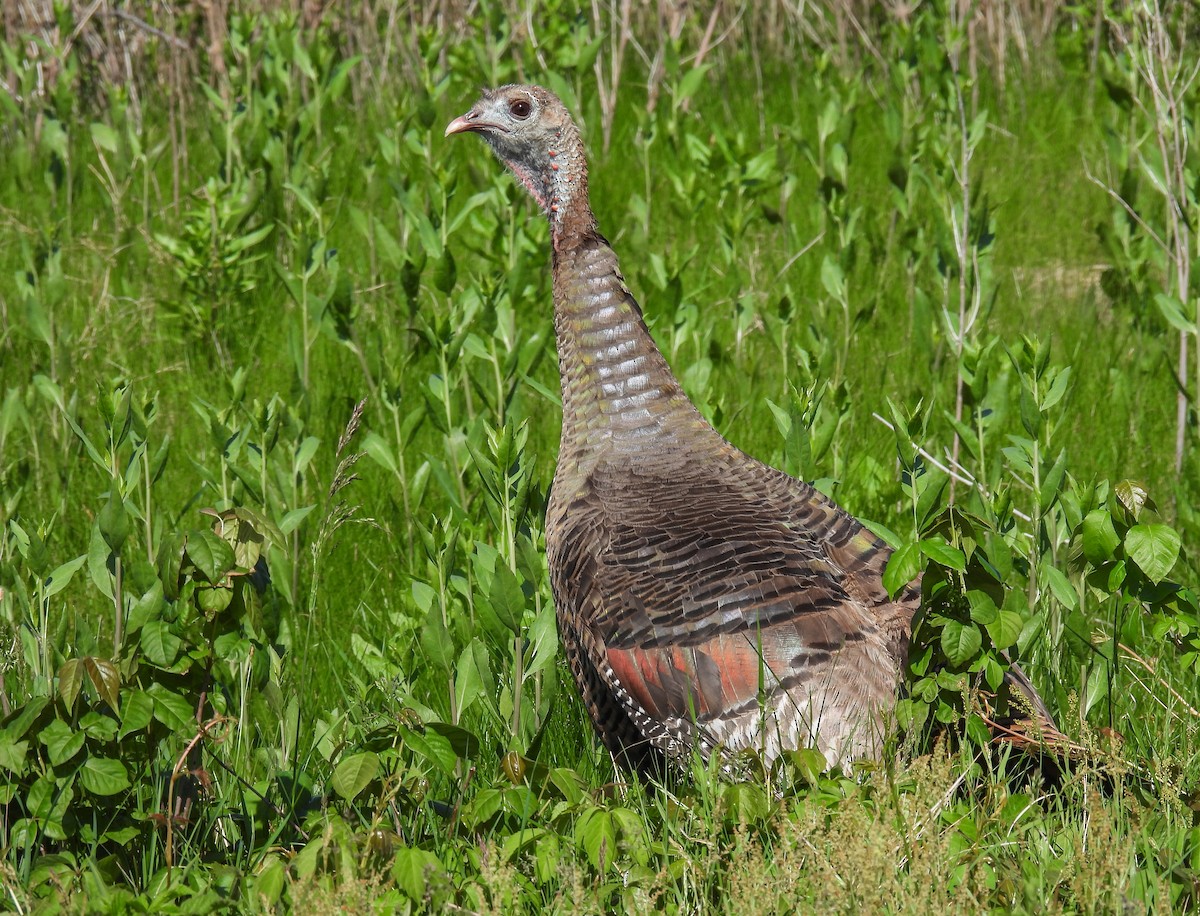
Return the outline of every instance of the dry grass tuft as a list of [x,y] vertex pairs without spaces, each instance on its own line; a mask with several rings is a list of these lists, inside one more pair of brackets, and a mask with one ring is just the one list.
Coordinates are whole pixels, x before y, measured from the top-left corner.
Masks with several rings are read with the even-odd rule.
[[[290,15],[304,30],[331,29],[347,53],[365,56],[354,94],[361,100],[394,74],[415,85],[428,64],[421,51],[420,36],[434,28],[454,41],[472,38],[487,14],[478,5],[458,0],[399,4],[385,0],[362,0],[337,4],[315,0],[186,0],[180,3],[143,0],[13,0],[0,15],[0,39],[22,47],[29,65],[38,68],[36,99],[16,99],[37,108],[60,75],[63,60],[74,51],[94,102],[105,104],[104,86],[128,86],[135,107],[141,94],[164,84],[180,95],[190,93],[197,75],[219,86],[229,79],[223,51],[234,16]],[[683,0],[660,0],[654,3],[592,3],[589,10],[593,34],[609,36],[610,74],[605,103],[609,109],[618,92],[621,65],[633,47],[648,69],[649,107],[657,100],[665,48],[669,42],[692,64],[701,65],[721,44],[749,46],[767,53],[820,51],[847,65],[882,57],[878,47],[881,29],[890,23],[909,24],[918,5],[907,2],[876,3],[872,0],[827,0],[793,3],[777,0],[744,7],[739,4],[694,5]],[[1054,31],[1065,18],[1079,27],[1092,26],[1062,0],[969,3],[957,0],[967,32],[967,65],[973,79],[980,69],[992,68],[1003,85],[1008,67],[1030,64],[1043,49],[1052,48]],[[503,0],[497,5],[516,42],[531,41],[541,58],[534,6],[515,0]],[[12,72],[5,74],[8,90],[16,95],[19,81]],[[598,76],[604,71],[602,54],[596,64]]]
[[370,913],[375,911],[375,904],[380,895],[381,887],[379,879],[373,876],[357,878],[341,878],[335,881],[329,875],[319,875],[297,881],[289,886],[290,906],[277,908],[276,912],[286,912],[299,916],[337,916],[348,913]]
[[[981,902],[973,892],[973,870],[954,872],[959,858],[950,848],[954,829],[924,827],[932,811],[941,805],[945,787],[953,782],[953,762],[945,753],[915,760],[905,777],[907,791],[896,796],[888,792],[882,773],[871,790],[830,810],[808,803],[778,824],[778,835],[766,844],[744,843],[727,864],[731,890],[726,911],[739,914],[828,913],[865,912],[959,913],[979,910]],[[900,856],[907,856],[907,866],[897,866]]]

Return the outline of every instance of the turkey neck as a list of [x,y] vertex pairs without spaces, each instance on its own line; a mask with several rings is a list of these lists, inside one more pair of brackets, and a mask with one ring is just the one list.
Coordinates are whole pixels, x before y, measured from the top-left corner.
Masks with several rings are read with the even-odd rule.
[[570,209],[550,214],[554,249],[554,319],[562,385],[563,423],[560,466],[586,469],[607,450],[620,450],[626,460],[659,462],[683,455],[683,450],[670,449],[687,437],[693,458],[698,444],[711,429],[687,398],[645,325],[640,309],[623,282],[615,252],[597,231],[587,201],[586,184],[572,199]]

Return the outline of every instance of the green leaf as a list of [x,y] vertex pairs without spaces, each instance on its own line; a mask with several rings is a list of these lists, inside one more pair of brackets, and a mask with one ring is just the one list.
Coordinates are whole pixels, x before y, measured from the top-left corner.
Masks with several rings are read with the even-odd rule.
[[1042,576],[1054,596],[1068,611],[1075,610],[1078,605],[1078,594],[1064,573],[1048,562],[1042,562],[1041,567]]
[[1072,369],[1068,366],[1057,371],[1051,384],[1042,401],[1041,408],[1042,412],[1048,411],[1062,399],[1067,389]]
[[399,468],[391,446],[376,431],[368,431],[361,443],[363,451],[382,468],[394,474],[399,474]]
[[486,651],[478,637],[473,637],[461,654],[456,665],[454,687],[456,706],[460,715],[478,700],[489,700],[494,689],[494,684]]
[[90,738],[105,742],[115,740],[118,730],[118,722],[109,715],[95,711],[89,711],[79,718],[78,727]]
[[894,550],[899,548],[903,543],[903,539],[898,535],[885,526],[877,522],[867,519],[860,519],[860,523],[868,530],[879,538],[890,548]]
[[221,520],[214,530],[230,545],[234,552],[235,567],[240,571],[252,570],[260,558],[266,539],[263,528],[258,526],[266,520],[243,509],[239,509],[224,513]]
[[14,740],[12,736],[0,730],[0,767],[19,776],[23,770],[30,742]]
[[14,739],[22,738],[28,729],[32,726],[50,701],[50,697],[42,696],[33,696],[24,705],[14,712],[10,720],[5,726],[3,731]]
[[54,800],[55,779],[49,775],[43,775],[34,782],[30,787],[25,800],[28,813],[34,818],[45,819],[50,816]]
[[820,777],[829,767],[828,762],[823,754],[815,748],[800,748],[794,751],[787,752],[787,758],[795,768],[798,774],[811,785],[816,786]]
[[1039,504],[1044,509],[1050,506],[1059,492],[1065,475],[1067,454],[1064,448],[1059,454],[1054,464],[1044,474],[1038,496]]
[[124,738],[128,734],[145,729],[153,719],[154,711],[154,700],[149,694],[141,690],[135,690],[127,693],[123,705],[120,731],[118,735],[118,739]]
[[431,731],[427,731],[423,734],[415,731],[411,731],[406,734],[405,743],[413,752],[433,764],[447,776],[452,776],[458,759],[448,739],[441,735]]
[[989,744],[991,740],[991,734],[988,728],[977,713],[970,713],[965,720],[965,730],[968,737],[977,747],[986,748]]
[[485,788],[478,791],[474,797],[465,806],[463,814],[463,822],[476,829],[485,825],[504,809],[504,794],[502,790],[494,788]]
[[97,589],[109,600],[113,600],[112,577],[108,564],[111,556],[111,551],[102,534],[97,520],[93,525],[90,538],[87,563],[89,575]]
[[1005,649],[1015,644],[1022,631],[1024,624],[1022,617],[1014,611],[1001,609],[995,621],[985,625],[995,647],[999,649]]
[[46,747],[51,764],[56,766],[69,760],[81,750],[86,740],[86,734],[82,731],[73,729],[63,721],[56,719],[42,729],[38,736],[39,741]]
[[969,589],[966,595],[970,609],[970,617],[976,624],[987,625],[992,623],[997,619],[999,612],[995,601],[989,593],[981,589]]
[[85,760],[79,771],[80,780],[84,788],[93,794],[105,796],[114,795],[131,787],[127,769],[121,761],[113,759],[92,757]]
[[[34,575],[41,576],[48,565],[48,556],[44,543],[36,531],[26,532],[14,519],[10,519],[7,526],[15,539],[14,543],[17,551],[27,562]],[[5,401],[5,408],[14,399],[10,395]],[[4,424],[3,419],[0,415],[0,425]]]
[[252,892],[256,901],[264,901],[270,905],[277,904],[282,895],[287,875],[287,870],[282,860],[276,856],[269,856],[265,864],[260,867],[253,879]]
[[988,113],[987,109],[981,109],[972,120],[967,134],[969,148],[973,150],[979,145],[984,136],[989,122]]
[[896,723],[903,731],[911,732],[923,726],[928,716],[929,706],[925,703],[908,698],[903,698],[896,703]]
[[131,530],[131,525],[128,512],[114,482],[110,491],[109,499],[101,510],[97,519],[100,532],[105,542],[113,553],[119,554]]
[[827,293],[836,300],[840,301],[844,299],[846,294],[844,274],[839,264],[827,255],[823,258],[820,270],[820,275],[822,284]]
[[396,850],[394,863],[391,869],[391,874],[400,889],[412,900],[419,903],[425,902],[427,885],[430,877],[443,874],[445,870],[441,862],[435,854],[426,850],[408,847],[402,847]]
[[791,414],[773,402],[770,398],[765,398],[766,404],[773,414],[777,429],[782,437],[786,439],[790,434],[793,426]]
[[1004,677],[1004,671],[995,658],[988,657],[984,671],[986,681],[989,687],[993,691],[999,691]]
[[104,471],[109,473],[109,462],[100,453],[68,409],[64,404],[61,391],[43,376],[34,376],[34,382],[41,392],[58,406],[65,420],[82,443],[96,466]]
[[380,760],[378,754],[371,752],[365,752],[353,755],[341,761],[335,769],[331,781],[332,788],[345,800],[351,801],[361,793],[377,776],[380,770]]
[[962,551],[948,544],[943,538],[935,537],[923,539],[919,542],[921,553],[942,566],[961,572],[965,571],[966,567],[965,557]]
[[973,661],[982,645],[982,635],[974,624],[966,624],[953,620],[949,620],[943,625],[940,642],[943,652],[950,663],[956,667],[963,667]]
[[1150,580],[1156,584],[1162,581],[1174,566],[1178,558],[1181,545],[1181,537],[1175,529],[1165,524],[1138,524],[1129,529],[1125,537],[1125,552]]
[[1197,323],[1188,317],[1186,306],[1176,297],[1159,292],[1155,294],[1154,300],[1160,312],[1168,323],[1176,329],[1186,334],[1197,334]]
[[1127,568],[1125,560],[1119,560],[1111,565],[1108,571],[1106,589],[1110,594],[1115,594],[1124,583],[1127,577]]
[[76,572],[87,560],[87,554],[84,554],[59,566],[50,573],[44,584],[44,594],[47,599],[63,590],[69,583]]
[[1114,495],[1125,510],[1131,520],[1136,523],[1139,519],[1143,507],[1155,508],[1154,503],[1149,497],[1148,491],[1145,486],[1135,481],[1126,479],[1119,482],[1113,488]]
[[1098,566],[1111,559],[1120,541],[1116,533],[1111,516],[1105,508],[1092,510],[1084,519],[1082,525],[1083,552],[1087,560],[1094,565]]
[[519,634],[526,604],[526,598],[516,576],[508,566],[499,564],[495,570],[488,596],[488,603],[498,620],[514,634]]
[[994,570],[994,576],[1000,582],[1005,582],[1012,573],[1013,565],[1012,549],[1003,536],[996,532],[988,531],[986,535],[986,556]]
[[163,473],[169,455],[171,442],[171,437],[168,433],[163,439],[150,461],[149,468],[149,472],[152,483],[157,483]]
[[470,759],[478,756],[481,749],[481,742],[474,734],[464,728],[447,723],[434,721],[427,724],[426,731],[433,731],[446,738],[457,756],[464,759]]
[[434,266],[432,276],[435,287],[442,292],[448,295],[454,290],[457,277],[457,269],[455,260],[452,253],[449,249],[444,249]]
[[75,658],[69,660],[62,665],[58,672],[58,690],[68,714],[72,712],[75,702],[82,687],[83,677],[83,667],[80,659]]
[[305,470],[318,450],[321,441],[316,437],[308,436],[297,447],[295,456],[293,460],[293,466],[296,473],[299,474]]
[[155,581],[151,588],[132,606],[126,621],[126,633],[131,635],[137,632],[149,621],[158,619],[165,605],[163,587],[161,581]]
[[1041,431],[1044,421],[1042,414],[1038,406],[1033,393],[1027,384],[1023,383],[1020,398],[1020,411],[1022,423],[1025,429],[1032,438],[1037,439]]
[[[249,532],[240,526],[236,533],[236,540],[247,540],[252,539],[258,542],[264,542],[283,548],[287,543],[285,535],[276,524],[269,519],[263,512],[248,506],[240,506],[232,511],[232,515],[250,527]],[[253,564],[244,564],[247,568]],[[263,550],[260,545],[259,554]],[[239,565],[242,561],[238,556]],[[235,555],[238,552],[235,546]]]
[[93,122],[90,126],[90,132],[93,140],[98,147],[110,153],[117,153],[119,146],[119,140],[116,131],[109,125],[99,122]]
[[[768,815],[771,806],[763,786],[747,782],[740,782],[721,787],[720,797],[723,814],[732,821],[742,824],[764,821]],[[615,824],[617,812],[623,809],[616,809],[613,813]],[[611,858],[613,851],[610,847],[607,858]]]
[[272,222],[250,232],[243,236],[229,241],[226,249],[228,253],[235,253],[254,246],[265,239],[276,228]]
[[915,542],[910,542],[896,550],[890,557],[882,578],[882,583],[891,596],[895,596],[898,592],[915,578],[920,571],[921,550],[919,544]]
[[302,880],[310,878],[327,858],[325,847],[330,839],[324,833],[311,841],[302,849],[291,858],[290,866],[294,874]]
[[[470,197],[450,222],[447,232],[452,236],[470,214],[480,206],[489,203],[491,198],[489,192],[481,191]],[[403,256],[400,252],[398,245],[381,221],[376,221],[375,226],[376,234],[380,251],[388,255],[393,264],[399,264]],[[391,252],[387,252],[389,248],[395,249]]]
[[170,625],[160,619],[147,622],[142,628],[140,642],[141,648],[150,662],[160,668],[168,668],[174,664],[182,645],[182,639],[171,631]]
[[111,841],[121,846],[125,846],[142,833],[138,827],[132,827],[119,828],[107,830],[101,835],[101,840],[107,842]]
[[575,834],[577,842],[584,848],[594,867],[602,873],[609,868],[616,857],[616,828],[611,814],[602,808],[592,808],[584,813],[577,822]]
[[25,314],[27,325],[33,335],[49,346],[53,347],[55,343],[54,335],[47,311],[40,297],[36,295],[27,294],[25,296]]
[[217,584],[236,563],[234,551],[226,541],[210,530],[199,530],[189,533],[186,548],[187,556],[210,583]]
[[285,535],[291,534],[312,511],[316,504],[291,510],[285,514],[280,522],[279,527],[280,531]]
[[526,643],[533,648],[524,674],[527,678],[554,664],[557,657],[559,645],[555,611],[552,602],[545,602],[525,635]]
[[206,618],[210,620],[223,611],[231,604],[234,593],[232,585],[230,586],[216,586],[210,587],[198,586],[195,593],[195,597],[198,605],[205,614]]
[[1086,717],[1091,710],[1099,703],[1108,698],[1110,691],[1110,679],[1108,671],[1108,663],[1098,658],[1087,678],[1081,712]]
[[709,67],[705,66],[694,67],[685,74],[676,86],[673,101],[674,107],[677,108],[699,90]]
[[195,707],[191,701],[159,683],[149,685],[146,692],[153,697],[154,705],[154,718],[175,732],[188,732],[193,730],[196,722]]
[[[428,608],[425,624],[421,631],[420,640],[424,658],[445,673],[452,673],[454,662],[454,642],[443,621],[439,606],[435,603]],[[419,583],[413,582],[414,596]]]
[[163,537],[156,560],[160,580],[162,584],[165,598],[173,601],[178,597],[180,586],[180,577],[185,546],[185,539],[183,535],[177,532],[170,532]]

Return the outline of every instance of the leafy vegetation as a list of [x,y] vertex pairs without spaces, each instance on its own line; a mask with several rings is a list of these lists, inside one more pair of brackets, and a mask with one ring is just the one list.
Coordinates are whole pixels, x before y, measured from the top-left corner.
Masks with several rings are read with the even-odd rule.
[[[124,6],[102,21],[66,5],[3,42],[0,292],[0,879],[14,911],[607,911],[1195,911],[1200,897],[1200,483],[1196,250],[1199,90],[1182,54],[1192,12],[1088,3],[1060,7],[1038,47],[985,44],[957,5],[921,4],[905,19],[832,3],[800,22],[782,4],[695,21],[667,4],[662,23],[554,2],[533,27],[517,6],[486,5],[473,20],[389,14],[364,3],[353,20],[196,6],[145,20]],[[925,569],[926,603],[897,717],[903,734],[881,765],[842,774],[808,750],[737,783],[699,762],[664,786],[627,782],[598,745],[559,655],[540,527],[559,433],[545,225],[478,145],[442,143],[441,128],[487,85],[534,77],[562,95],[590,128],[594,205],[665,353],[699,407],[739,447],[816,483],[896,547],[885,584],[897,590]],[[1081,750],[1080,759],[1042,773],[988,747],[983,723],[1008,660],[1020,660]],[[180,35],[204,32],[205,56],[186,57]],[[119,38],[126,56],[96,53]]]

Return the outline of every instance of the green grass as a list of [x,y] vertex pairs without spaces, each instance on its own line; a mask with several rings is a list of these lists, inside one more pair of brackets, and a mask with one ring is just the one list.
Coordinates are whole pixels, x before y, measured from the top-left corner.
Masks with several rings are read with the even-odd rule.
[[[820,775],[802,754],[763,784],[727,784],[699,764],[664,787],[624,782],[595,738],[554,641],[541,526],[559,435],[546,226],[480,143],[441,140],[442,125],[473,102],[480,84],[540,72],[532,47],[517,44],[490,65],[479,38],[445,47],[415,79],[368,80],[374,58],[350,67],[339,96],[340,34],[264,19],[227,49],[233,114],[199,91],[188,96],[187,159],[176,198],[163,92],[144,86],[139,124],[125,89],[111,87],[105,107],[67,80],[43,110],[13,105],[0,132],[0,394],[0,569],[6,720],[1,734],[3,883],[15,906],[69,909],[406,910],[458,905],[470,911],[875,912],[1195,910],[1200,860],[1197,670],[1187,605],[1142,576],[1120,507],[1096,481],[1140,480],[1184,545],[1169,579],[1197,590],[1195,421],[1184,475],[1173,474],[1175,333],[1147,305],[1107,295],[1098,278],[1114,264],[1096,229],[1113,218],[1112,202],[1084,173],[1103,174],[1112,125],[1126,116],[1066,52],[997,89],[984,74],[977,89],[990,121],[970,166],[973,195],[992,217],[985,313],[971,346],[994,345],[983,456],[962,459],[992,493],[957,497],[1018,555],[1005,582],[1023,629],[1015,648],[1067,731],[1092,750],[1058,785],[966,741],[935,744],[919,729],[878,768]],[[873,416],[930,409],[912,437],[938,459],[950,448],[958,359],[941,317],[950,241],[943,202],[954,190],[933,142],[955,138],[940,71],[904,101],[879,64],[817,66],[821,51],[793,38],[806,67],[726,43],[683,109],[668,93],[648,115],[638,67],[627,67],[608,155],[601,155],[592,66],[560,64],[554,88],[575,90],[592,148],[592,202],[659,343],[699,406],[739,448],[821,484],[848,509],[914,543],[928,537],[911,504],[939,475],[905,481],[894,434]],[[1020,407],[1022,334],[1050,342],[1050,366],[1071,368],[1069,387],[1035,437],[1027,437]],[[229,534],[230,557],[199,558],[206,507],[250,509],[274,582],[261,596],[244,583],[251,534]],[[1042,503],[1019,480],[1012,437],[1036,438],[1050,459],[1065,448],[1067,475]],[[201,736],[189,765],[212,783],[166,834],[171,769],[214,712],[226,718]],[[845,187],[830,195],[829,150],[819,150],[817,123],[832,98],[843,106],[830,138],[846,151]],[[113,659],[121,693],[115,710],[90,672],[69,692],[72,659]],[[904,149],[918,150],[910,212],[903,214],[888,173]],[[1122,542],[1099,558],[1079,515],[1114,518]],[[927,712],[951,709],[974,657],[934,687]],[[66,586],[39,604],[48,573],[85,555]],[[112,649],[117,555],[128,637]],[[827,285],[826,261],[844,274],[852,325]],[[1074,601],[1028,570],[1042,559],[1061,572]],[[88,760],[121,761],[128,781],[99,782]],[[135,420],[123,438],[120,401],[106,409],[113,386],[130,394]],[[913,37],[925,58],[941,54],[936,27]],[[907,112],[916,127],[899,144],[886,124]],[[1002,496],[1041,522],[1007,524]],[[673,57],[667,87],[684,93],[688,69]],[[342,449],[339,440],[363,398],[361,425]],[[50,698],[17,733],[15,723],[38,697]],[[143,466],[169,440],[159,477]],[[513,637],[521,638],[523,679],[514,672]],[[98,447],[94,462],[73,423]]]

